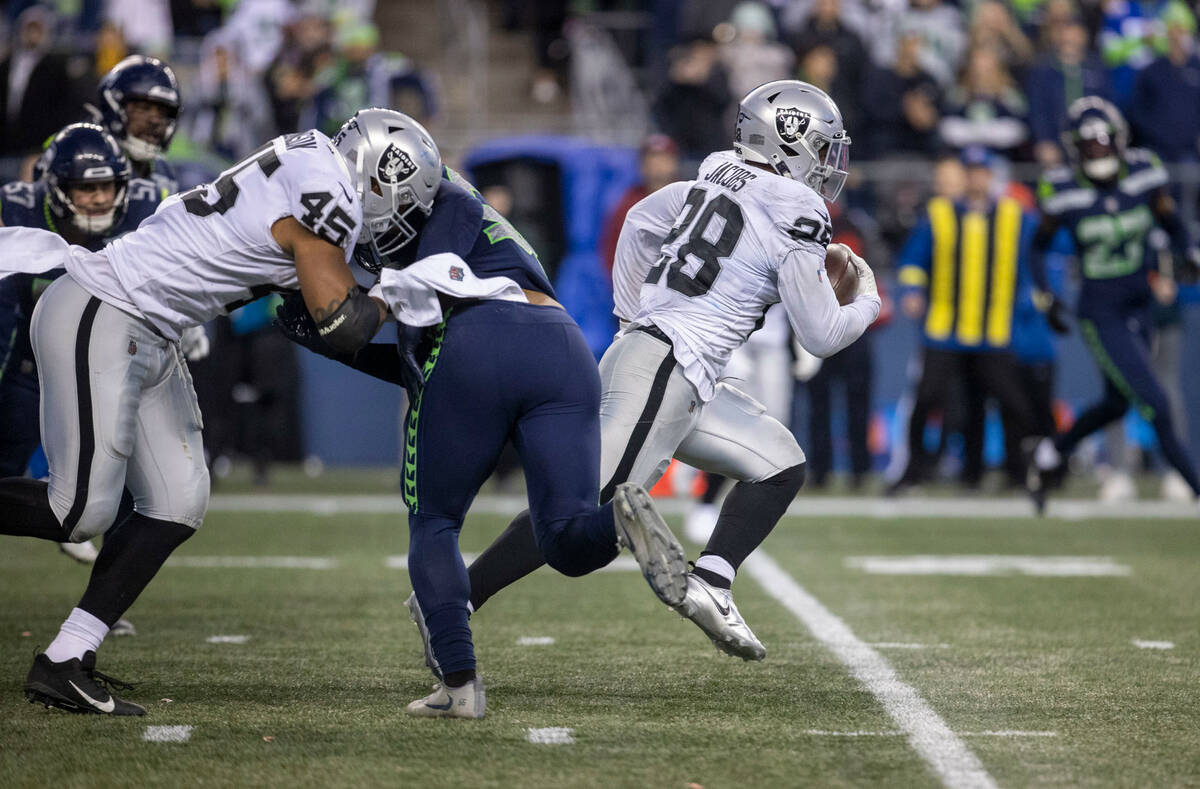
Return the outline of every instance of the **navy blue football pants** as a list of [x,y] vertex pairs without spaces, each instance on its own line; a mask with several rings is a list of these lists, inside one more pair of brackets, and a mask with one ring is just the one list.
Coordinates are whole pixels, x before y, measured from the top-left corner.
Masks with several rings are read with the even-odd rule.
[[524,469],[536,544],[549,565],[565,575],[580,576],[610,563],[618,551],[611,504],[598,506],[600,469],[599,377],[596,363],[577,324],[561,308],[490,300],[455,309],[440,327],[425,367],[426,385],[409,411],[406,428],[404,490],[409,509],[409,574],[430,633],[432,648],[444,674],[476,667],[468,619],[469,579],[457,542],[466,512],[481,485],[489,478],[507,441],[512,440]]
[[1058,438],[1055,446],[1064,456],[1069,455],[1084,438],[1123,416],[1131,405],[1154,429],[1163,455],[1170,465],[1178,471],[1196,494],[1200,496],[1200,483],[1190,455],[1177,435],[1166,394],[1154,375],[1150,360],[1150,321],[1148,312],[1140,310],[1132,314],[1118,312],[1079,317],[1080,332],[1104,375],[1104,393],[1102,399],[1083,412],[1069,430]]

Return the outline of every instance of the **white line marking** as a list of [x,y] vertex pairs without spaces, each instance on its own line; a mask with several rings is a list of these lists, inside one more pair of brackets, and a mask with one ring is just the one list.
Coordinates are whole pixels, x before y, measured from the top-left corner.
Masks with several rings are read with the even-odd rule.
[[950,648],[952,645],[945,643],[927,644],[900,642],[875,642],[867,644],[868,646],[885,649],[908,649],[912,650],[925,649],[943,649]]
[[1172,649],[1176,646],[1173,642],[1169,641],[1132,639],[1132,643],[1137,647],[1143,649],[1168,650]]
[[[629,556],[619,556],[608,565],[600,569],[600,571],[641,571],[634,557]],[[393,555],[385,557],[385,566],[390,569],[408,569],[408,555]],[[464,552],[462,556],[465,563],[469,566],[479,555],[475,553]]]
[[[402,555],[393,555],[385,557],[385,566],[390,569],[400,569],[404,570],[408,569],[408,557],[406,553]],[[475,553],[465,552],[461,554],[465,564],[470,565],[479,555]]]
[[[852,517],[891,520],[898,518],[989,520],[1034,518],[1032,507],[1024,498],[936,498],[828,497],[814,496],[797,499],[788,509],[788,515],[802,517]],[[212,497],[209,512],[300,512],[324,516],[352,513],[404,515],[407,511],[403,498],[397,495],[353,495],[349,496],[256,494],[219,494]],[[1195,519],[1194,507],[1189,503],[1161,501],[1142,501],[1107,503],[1084,499],[1072,500],[1055,499],[1048,503],[1047,517],[1076,521],[1103,520]],[[512,516],[529,507],[525,496],[477,496],[472,505],[472,513]],[[662,514],[682,516],[693,505],[684,499],[655,499],[656,506]]]
[[551,727],[547,728],[528,728],[527,737],[528,742],[535,744],[554,745],[574,744],[573,729],[564,727]]
[[516,639],[516,644],[520,646],[534,646],[553,645],[556,638],[547,636],[523,636]]
[[1000,737],[1004,738],[1015,737],[1025,737],[1048,738],[1057,737],[1058,733],[1054,731],[1035,731],[1013,730],[989,730],[977,732],[964,732],[960,736],[971,737]]
[[992,789],[997,785],[976,756],[921,697],[913,687],[901,681],[887,660],[857,637],[847,625],[804,589],[765,552],[759,551],[748,558],[743,566],[764,590],[798,618],[851,672],[879,701],[900,729],[907,734],[909,744],[928,764],[944,785],[953,789],[981,788]]
[[217,644],[245,644],[250,640],[250,636],[246,635],[214,635],[206,638],[206,643]]
[[601,572],[607,572],[614,571],[618,572],[631,571],[636,571],[640,572],[640,568],[633,556],[622,555],[614,559],[611,563],[600,569]]
[[1027,556],[979,555],[915,555],[911,556],[852,556],[845,559],[845,566],[874,574],[897,575],[948,575],[973,576],[1018,574],[1028,576],[1065,577],[1090,576],[1129,576],[1132,569],[1126,565],[1118,564],[1110,557]]
[[151,725],[146,727],[142,739],[149,742],[168,743],[180,743],[189,741],[193,728],[189,725]]
[[[813,736],[846,737],[885,737],[904,736],[905,732],[896,730],[880,731],[859,730],[853,731],[840,731],[813,729],[803,730],[802,734]],[[1039,738],[1058,737],[1057,731],[993,730],[976,732],[963,732],[958,735],[962,737],[1000,737],[1004,738],[1019,737],[1035,737]]]
[[168,558],[166,565],[175,567],[198,568],[270,569],[298,569],[329,570],[338,567],[338,561],[331,557],[263,556],[181,556]]

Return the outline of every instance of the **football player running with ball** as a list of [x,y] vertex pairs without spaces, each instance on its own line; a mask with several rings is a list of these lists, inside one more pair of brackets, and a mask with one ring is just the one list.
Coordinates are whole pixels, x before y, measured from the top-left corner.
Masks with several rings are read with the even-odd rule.
[[37,656],[24,684],[28,700],[73,711],[121,715],[144,715],[144,707],[115,697],[105,686],[107,678],[96,670],[96,650],[120,616],[132,604],[173,551],[200,527],[210,497],[198,405],[178,342],[183,332],[273,291],[298,291],[328,344],[347,353],[366,345],[385,319],[386,307],[357,288],[349,264],[362,225],[380,219],[361,208],[362,187],[330,140],[318,131],[278,136],[207,184],[169,198],[137,228],[97,252],[69,244],[53,232],[28,228],[0,228],[0,270],[27,274],[66,269],[40,296],[32,318],[31,337],[41,381],[42,439],[50,467],[49,483],[19,477],[0,480],[0,533],[79,542],[107,532],[114,524],[125,487],[131,492],[135,509],[104,541],[84,594],[46,650]]
[[486,710],[485,688],[478,676],[468,610],[470,586],[457,540],[472,499],[492,472],[505,443],[512,440],[525,467],[532,522],[527,521],[533,552],[557,571],[576,577],[610,564],[622,546],[631,549],[654,593],[667,605],[679,605],[686,591],[685,552],[653,508],[645,491],[627,484],[600,505],[600,381],[592,355],[578,326],[554,298],[554,291],[529,243],[464,180],[442,164],[436,145],[425,130],[408,116],[387,109],[359,111],[334,138],[366,190],[360,196],[365,206],[387,219],[372,229],[358,261],[381,276],[375,288],[399,321],[400,354],[388,349],[396,373],[390,376],[369,353],[347,358],[322,345],[319,332],[290,299],[280,311],[280,323],[289,337],[316,351],[383,378],[403,383],[411,395],[406,430],[404,488],[410,533],[408,566],[414,592],[409,604],[426,639],[427,660],[440,668],[433,694],[408,704],[407,713],[421,717],[480,718]]
[[1068,109],[1069,128],[1063,140],[1072,164],[1046,173],[1039,189],[1042,219],[1034,239],[1034,275],[1041,305],[1055,331],[1066,333],[1065,308],[1047,286],[1044,256],[1057,232],[1065,227],[1075,244],[1083,280],[1076,309],[1078,328],[1104,377],[1104,393],[1101,400],[1082,412],[1067,432],[1035,442],[1028,484],[1039,514],[1044,508],[1047,489],[1063,477],[1069,456],[1084,438],[1123,416],[1131,406],[1154,428],[1164,458],[1185,480],[1194,494],[1200,498],[1200,477],[1173,420],[1166,393],[1154,374],[1150,359],[1153,295],[1149,278],[1151,261],[1147,236],[1156,224],[1168,234],[1178,271],[1193,267],[1198,255],[1168,189],[1168,174],[1155,154],[1143,149],[1128,148],[1128,129],[1117,108],[1098,96],[1077,99]]
[[[880,304],[871,270],[861,258],[851,257],[859,277],[853,301],[840,306],[823,267],[832,229],[824,201],[837,199],[847,174],[849,140],[838,107],[823,91],[801,81],[771,81],[748,93],[740,104],[732,151],[715,152],[702,163],[697,180],[674,183],[646,197],[630,210],[619,240],[613,274],[616,312],[624,327],[601,361],[602,502],[627,480],[649,488],[663,474],[672,457],[738,481],[724,502],[715,529],[687,579],[687,595],[675,610],[696,623],[722,652],[749,660],[762,660],[766,650],[735,607],[730,589],[738,567],[768,535],[803,484],[805,456],[792,434],[757,402],[720,378],[732,352],[758,327],[767,309],[781,300],[799,342],[815,356],[830,356],[856,340],[877,317]],[[470,568],[472,606],[477,610],[489,596],[536,569],[540,563],[527,516],[521,515]]]

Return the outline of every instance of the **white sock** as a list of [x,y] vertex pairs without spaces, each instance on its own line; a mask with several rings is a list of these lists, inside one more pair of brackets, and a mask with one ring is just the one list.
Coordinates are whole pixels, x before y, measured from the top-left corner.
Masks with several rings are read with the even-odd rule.
[[1054,446],[1053,442],[1049,439],[1044,439],[1036,445],[1035,452],[1034,463],[1041,470],[1046,470],[1056,468],[1062,461],[1060,454]]
[[473,605],[469,600],[467,604],[468,613],[469,615],[474,613],[474,609]]
[[86,651],[96,651],[109,631],[109,627],[96,617],[79,608],[74,608],[68,618],[64,622],[57,636],[45,651],[49,660],[56,663],[64,662],[73,659],[81,659]]
[[736,572],[732,565],[722,557],[712,554],[704,554],[695,563],[695,567],[718,575],[726,579],[731,583],[735,579]]

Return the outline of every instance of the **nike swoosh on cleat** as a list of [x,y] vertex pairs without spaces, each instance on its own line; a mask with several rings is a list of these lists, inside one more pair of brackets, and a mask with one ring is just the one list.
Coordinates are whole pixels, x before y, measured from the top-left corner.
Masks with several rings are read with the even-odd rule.
[[442,705],[436,705],[426,702],[425,706],[431,709],[442,711],[450,710],[453,704],[453,699]]
[[714,595],[705,588],[705,593],[710,597],[719,612],[723,616],[728,616],[732,607],[726,606],[724,608]]
[[106,702],[102,703],[95,700],[82,690],[73,682],[68,680],[68,684],[85,700],[93,707],[97,710],[104,713],[112,713],[115,708],[115,701],[111,696]]

